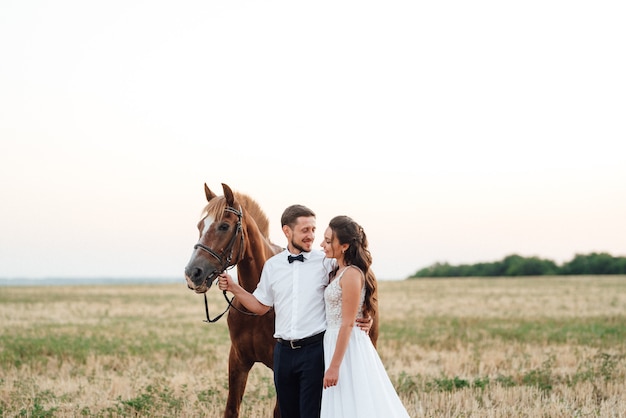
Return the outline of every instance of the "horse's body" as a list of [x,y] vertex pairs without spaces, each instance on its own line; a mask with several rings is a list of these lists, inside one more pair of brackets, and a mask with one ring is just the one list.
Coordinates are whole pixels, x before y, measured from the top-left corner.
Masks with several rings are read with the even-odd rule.
[[[227,185],[223,184],[224,196],[217,197],[205,184],[205,192],[208,202],[198,226],[200,237],[190,261],[184,270],[188,287],[198,293],[206,293],[216,276],[227,268],[236,265],[239,284],[249,292],[253,292],[258,284],[263,266],[266,260],[283,249],[269,240],[269,221],[256,202],[245,195],[233,192]],[[241,403],[245,389],[249,372],[256,362],[260,362],[273,370],[273,352],[276,341],[273,336],[274,330],[274,310],[262,316],[248,315],[246,309],[235,299],[227,318],[231,342],[228,365],[229,392],[224,417],[238,417]],[[274,417],[279,417],[278,407],[275,406]]]

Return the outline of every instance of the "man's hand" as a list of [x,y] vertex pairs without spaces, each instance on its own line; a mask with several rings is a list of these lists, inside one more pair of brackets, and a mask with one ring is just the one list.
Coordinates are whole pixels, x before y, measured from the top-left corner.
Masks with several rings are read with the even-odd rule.
[[373,324],[373,319],[370,315],[366,318],[357,318],[356,321],[357,326],[368,334]]
[[231,276],[227,273],[226,272],[222,272],[218,277],[218,286],[220,290],[225,291],[231,291],[232,293],[233,280]]

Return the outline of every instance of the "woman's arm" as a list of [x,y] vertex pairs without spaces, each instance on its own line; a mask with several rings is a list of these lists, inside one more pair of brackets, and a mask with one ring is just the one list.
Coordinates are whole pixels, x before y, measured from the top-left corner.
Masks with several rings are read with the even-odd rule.
[[350,337],[358,311],[359,304],[363,279],[361,272],[357,269],[353,268],[349,268],[343,275],[339,284],[342,289],[342,321],[339,332],[334,353],[328,368],[325,373],[323,384],[324,389],[337,384],[339,375],[340,366],[348,346]]

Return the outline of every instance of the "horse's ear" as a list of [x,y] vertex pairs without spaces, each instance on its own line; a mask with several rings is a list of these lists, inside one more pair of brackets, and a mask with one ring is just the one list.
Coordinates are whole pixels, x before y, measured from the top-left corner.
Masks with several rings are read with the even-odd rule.
[[234,196],[232,191],[230,187],[227,185],[223,183],[222,182],[223,192],[224,190],[224,195],[228,204],[228,205],[232,207],[234,204]]
[[217,195],[210,190],[206,183],[204,185],[205,193],[207,200],[208,201],[209,201],[217,196]]

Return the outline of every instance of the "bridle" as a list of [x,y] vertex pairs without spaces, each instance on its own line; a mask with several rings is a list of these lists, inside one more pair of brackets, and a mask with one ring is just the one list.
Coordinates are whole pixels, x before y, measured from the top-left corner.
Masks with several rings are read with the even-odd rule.
[[[237,263],[243,259],[244,237],[242,223],[242,218],[243,214],[241,209],[239,210],[230,206],[226,206],[225,211],[235,214],[238,218],[234,232],[228,244],[220,254],[204,244],[198,243],[194,245],[194,250],[200,249],[208,253],[219,261],[220,270],[215,270],[207,277],[206,282],[214,281],[218,275],[222,272],[233,268]],[[230,300],[224,289],[223,294],[228,304],[227,308],[223,312],[213,319],[210,319],[206,291],[204,294],[204,299],[206,318],[203,322],[213,323],[217,321],[232,307],[241,313],[249,315],[256,315],[255,313],[243,311],[233,305],[234,295]],[[240,254],[238,259],[235,263],[231,263],[234,251],[234,245],[238,236],[240,236]]]
[[204,244],[198,243],[194,245],[194,249],[200,249],[208,253],[219,261],[220,267],[219,271],[215,270],[211,273],[207,279],[207,281],[211,281],[219,274],[229,268],[235,267],[236,263],[231,265],[232,258],[234,250],[234,245],[239,234],[241,239],[240,246],[240,256],[238,262],[243,258],[243,251],[244,239],[242,225],[242,211],[229,206],[225,208],[225,212],[229,212],[235,214],[238,218],[236,225],[235,231],[228,244],[224,249],[222,253],[220,254]]

